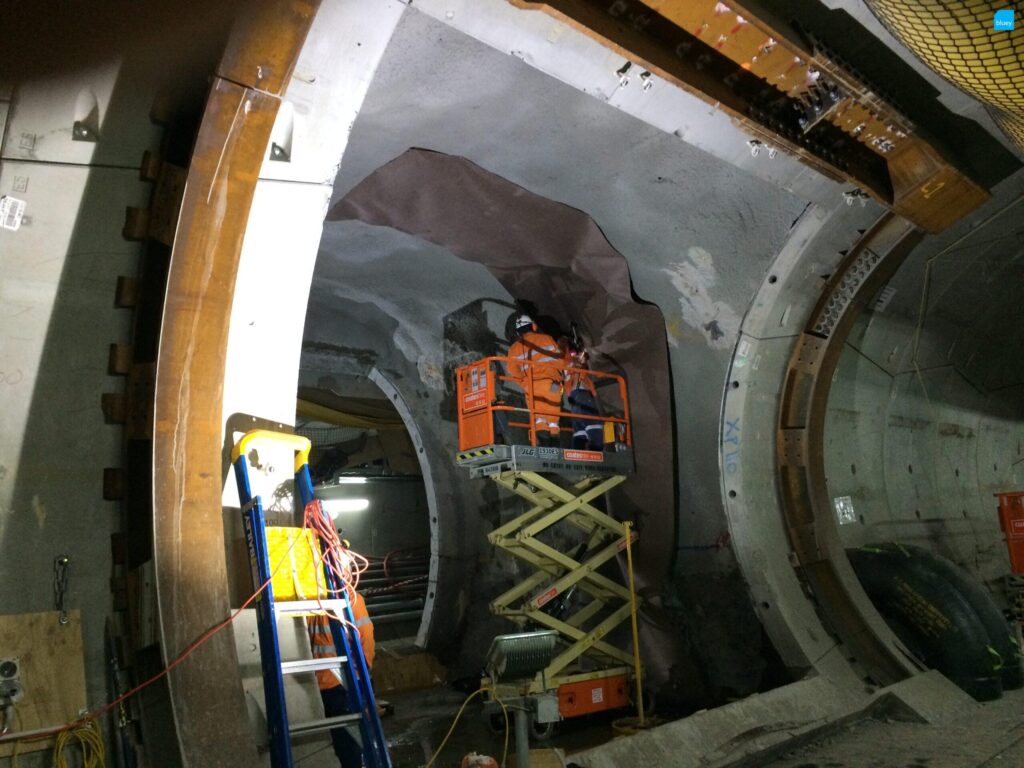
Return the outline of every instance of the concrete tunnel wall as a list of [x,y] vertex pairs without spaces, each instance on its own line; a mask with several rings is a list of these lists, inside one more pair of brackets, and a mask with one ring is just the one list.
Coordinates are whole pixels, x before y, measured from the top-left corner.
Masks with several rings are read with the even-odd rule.
[[[750,588],[760,614],[782,606],[761,607],[758,583],[747,563],[747,586],[742,583],[728,550],[689,550],[684,547],[705,545],[722,530],[722,487],[718,479],[728,466],[718,448],[719,403],[731,352],[732,365],[755,349],[782,348],[784,333],[765,329],[756,338],[733,332],[724,349],[711,345],[705,325],[726,309],[749,318],[757,314],[761,291],[788,288],[796,294],[787,318],[779,304],[778,326],[786,326],[814,291],[823,269],[826,273],[836,254],[877,211],[840,208],[838,188],[815,179],[796,163],[780,157],[773,166],[750,167],[741,141],[738,150],[722,149],[699,124],[687,126],[686,139],[714,154],[709,156],[676,139],[665,145],[665,155],[651,154],[648,166],[633,166],[643,147],[668,141],[662,133],[543,77],[523,63],[501,56],[496,66],[510,66],[529,80],[524,90],[515,89],[516,103],[550,92],[550,102],[561,112],[563,99],[575,103],[576,113],[566,110],[565,125],[542,138],[554,145],[535,144],[538,155],[529,168],[514,167],[514,146],[477,136],[480,146],[473,150],[471,121],[465,120],[450,137],[454,152],[479,153],[492,160],[495,171],[531,189],[564,200],[593,213],[611,238],[636,265],[638,293],[659,303],[670,316],[668,331],[678,345],[671,352],[679,402],[688,404],[676,412],[683,514],[693,518],[680,528],[681,569],[689,572],[692,589],[680,591],[699,600],[698,587],[710,578],[728,584],[724,598],[745,606]],[[294,147],[306,146],[287,167],[268,161],[264,166],[246,240],[233,312],[224,408],[225,419],[236,413],[257,413],[271,420],[292,421],[302,315],[294,308],[303,306],[336,165],[347,141],[347,131],[390,35],[389,25],[404,17],[410,26],[427,22],[406,6],[395,2],[375,9],[371,19],[353,2],[324,3],[286,96],[295,109],[283,112],[282,126],[292,119]],[[71,285],[83,264],[61,276],[54,272],[12,272],[7,267],[25,258],[28,229],[18,233],[1,232],[4,291],[40,290],[56,299],[34,303],[27,355],[17,357],[11,325],[5,325],[5,363],[13,359],[36,389],[9,409],[11,429],[3,432],[7,468],[3,547],[7,550],[35,525],[27,512],[38,489],[69,499],[98,499],[99,473],[116,452],[113,439],[104,451],[74,452],[50,481],[33,456],[48,456],[46,446],[64,431],[52,421],[46,404],[51,398],[64,404],[78,398],[82,408],[101,386],[95,371],[51,391],[44,383],[61,373],[70,355],[85,354],[91,344],[101,351],[123,325],[111,317],[111,325],[84,321],[110,310],[102,296],[123,268],[120,260],[100,259],[88,266],[89,290],[72,291]],[[83,234],[89,234],[84,224],[104,225],[104,254],[135,250],[116,235],[118,217],[125,203],[140,203],[141,188],[134,179],[140,149],[155,143],[152,139],[126,146],[124,178],[133,177],[129,191],[119,191],[102,170],[89,169],[88,181],[98,191],[83,209],[71,193],[67,180],[97,161],[90,155],[67,168],[58,157],[34,157],[32,180],[47,170],[63,175],[56,186],[31,182],[27,195],[37,224],[46,224],[47,247],[69,264],[80,251],[48,235],[78,216]],[[804,216],[828,218],[829,238],[796,273],[796,281],[761,282],[773,267],[789,257],[806,233],[787,229],[808,199],[817,203]],[[79,599],[93,611],[107,608],[105,537],[82,535],[78,540],[84,548],[80,557],[103,566],[90,570]],[[596,186],[576,174],[584,162],[560,180],[546,178],[546,169],[572,142],[584,158],[599,158],[602,169],[615,180],[610,186]],[[5,579],[4,605],[20,611],[49,607],[50,587],[46,577],[31,582]],[[676,630],[697,633],[696,644],[712,648],[725,623],[711,605],[698,606]],[[740,244],[720,234],[726,268],[714,270],[714,294],[708,288],[708,258],[697,247],[709,253],[714,268],[717,249],[695,242],[710,224],[746,237]],[[344,155],[366,174],[410,145],[384,132],[380,137],[391,144],[363,157]],[[103,699],[103,663],[94,631],[87,635],[90,700]],[[771,484],[761,484],[763,507],[755,517],[768,538],[779,530]],[[139,100],[129,109],[108,113],[112,124],[148,126],[148,104]],[[792,570],[784,559],[785,542],[764,561],[753,562],[773,578],[792,579]],[[45,84],[27,83],[18,92],[18,100],[37,96],[40,104],[71,99],[52,92]],[[5,180],[14,174],[21,151],[11,138],[21,133],[8,128],[3,150]],[[150,94],[161,78],[157,71],[145,85],[128,87],[137,74],[127,62],[119,86],[125,93]],[[363,112],[367,133],[389,125],[398,130],[383,108]],[[28,568],[49,575],[51,557],[44,547],[34,547]],[[276,375],[246,381],[244,372],[253,359],[271,366]],[[12,119],[26,119],[27,132],[50,118],[44,107],[35,116],[14,110]],[[446,111],[423,109],[440,132],[452,132]],[[621,209],[621,202],[649,189],[657,190],[654,205],[645,200]],[[773,399],[771,377],[762,375],[759,396],[766,407]],[[979,359],[1003,360],[994,347],[977,344]],[[337,46],[337,29],[345,29],[361,46]],[[763,450],[746,454],[748,467],[766,467]],[[478,54],[476,42],[456,37],[447,41]],[[729,673],[729,649],[710,662]],[[60,516],[61,525],[80,519],[77,507]],[[746,653],[752,646],[757,623],[747,623],[750,643],[737,650]],[[659,171],[677,156],[682,158],[675,174]],[[78,422],[90,436],[102,429],[98,417],[92,425]],[[766,178],[802,192],[780,194]],[[729,153],[743,171],[717,161]],[[678,179],[700,178],[701,185],[679,186]],[[521,31],[526,38],[536,20],[532,15]],[[37,445],[35,454],[25,451],[23,438]],[[770,354],[760,362],[762,374],[772,362]],[[714,169],[715,184],[707,181],[706,168]],[[530,120],[510,127],[526,132]],[[402,85],[393,79],[379,84],[396,88]],[[451,36],[448,26],[430,31]],[[446,70],[442,85],[458,72]],[[735,523],[733,518],[734,547],[739,548]],[[458,101],[459,92],[453,87],[449,97]],[[29,415],[19,422],[18,408]],[[5,570],[15,560],[4,557]],[[1012,431],[1005,446],[1013,448]],[[753,452],[757,440],[744,446]],[[289,227],[275,226],[285,218]],[[45,337],[46,353],[39,355]]]
[[830,398],[826,438],[826,468],[831,498],[850,497],[853,518],[839,528],[848,547],[891,539],[915,543],[956,561],[1001,595],[1009,564],[993,493],[1018,488],[1024,478],[1021,383],[1019,301],[1002,297],[1000,284],[1019,284],[1022,260],[1020,212],[1021,181],[1013,178],[1002,184],[978,221],[990,223],[961,224],[916,249],[861,318],[846,344]]
[[[707,670],[710,687],[741,693],[756,689],[762,668],[762,638],[728,548],[716,549],[714,544],[726,529],[716,477],[718,417],[727,361],[744,308],[806,202],[770,191],[770,187],[697,150],[464,35],[422,13],[410,12],[402,18],[358,117],[335,184],[335,201],[375,170],[415,145],[467,158],[534,193],[571,205],[589,214],[628,261],[636,295],[657,305],[666,316],[673,381],[681,407],[674,409],[679,505],[686,512],[677,520],[675,574],[663,572],[653,578],[659,602],[685,604],[702,618],[700,622],[685,621],[679,609],[661,615],[677,638],[687,634],[690,645],[717,649],[714,657],[681,664],[691,692],[697,666]],[[664,675],[677,660],[654,644],[651,663]],[[505,105],[515,99],[520,107],[511,115]],[[732,208],[733,195],[744,201]],[[587,161],[601,156],[601,165]]]

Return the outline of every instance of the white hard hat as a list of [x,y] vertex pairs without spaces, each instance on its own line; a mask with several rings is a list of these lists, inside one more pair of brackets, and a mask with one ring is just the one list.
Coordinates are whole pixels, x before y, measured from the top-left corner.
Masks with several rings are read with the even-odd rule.
[[515,327],[517,330],[525,327],[532,326],[534,323],[533,319],[526,313],[520,313],[515,320]]

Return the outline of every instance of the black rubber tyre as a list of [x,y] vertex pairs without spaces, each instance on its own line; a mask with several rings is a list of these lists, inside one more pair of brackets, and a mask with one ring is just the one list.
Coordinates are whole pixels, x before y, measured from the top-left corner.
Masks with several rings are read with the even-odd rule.
[[895,554],[914,558],[943,576],[967,601],[977,614],[990,638],[992,646],[999,655],[1002,663],[1000,673],[1003,690],[1024,688],[1024,667],[1022,663],[1020,649],[1007,621],[987,590],[967,572],[948,559],[937,555],[917,546],[888,543],[880,547]]
[[925,664],[938,670],[978,701],[989,701],[1002,696],[1001,664],[997,654],[990,653],[991,640],[980,618],[967,600],[937,571],[919,558],[876,546],[847,551],[851,562],[866,592],[894,631],[908,647],[920,654]]

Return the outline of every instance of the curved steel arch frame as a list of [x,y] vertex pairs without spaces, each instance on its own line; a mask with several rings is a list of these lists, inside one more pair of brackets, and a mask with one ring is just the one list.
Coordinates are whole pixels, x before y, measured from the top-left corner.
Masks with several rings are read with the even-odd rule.
[[[153,478],[154,560],[160,630],[165,660],[172,658],[230,611],[221,514],[223,418],[222,413],[228,331],[235,282],[243,240],[260,170],[284,91],[316,11],[317,2],[286,0],[248,4],[244,20],[236,27],[213,79],[191,160],[169,270],[155,385]],[[219,632],[167,678],[183,765],[255,765],[259,762],[237,669],[232,638]]]

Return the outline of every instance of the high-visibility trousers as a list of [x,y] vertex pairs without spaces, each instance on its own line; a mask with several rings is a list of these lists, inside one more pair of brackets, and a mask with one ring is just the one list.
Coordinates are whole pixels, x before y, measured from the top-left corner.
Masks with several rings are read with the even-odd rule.
[[558,415],[562,410],[562,387],[561,382],[547,379],[534,379],[532,383],[533,394],[532,399],[535,425],[538,432],[547,431],[553,436],[557,436],[559,432],[559,419]]

